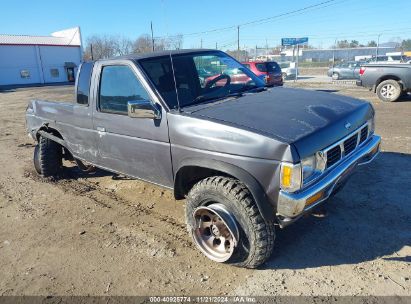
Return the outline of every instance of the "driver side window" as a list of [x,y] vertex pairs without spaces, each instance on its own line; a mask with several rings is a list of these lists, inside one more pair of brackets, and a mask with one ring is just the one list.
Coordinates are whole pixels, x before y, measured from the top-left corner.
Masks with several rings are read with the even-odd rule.
[[129,101],[146,100],[150,100],[149,96],[136,76],[129,66],[123,65],[112,65],[108,66],[103,66],[101,73],[99,95],[99,107],[101,112],[120,114],[127,114],[127,104]]

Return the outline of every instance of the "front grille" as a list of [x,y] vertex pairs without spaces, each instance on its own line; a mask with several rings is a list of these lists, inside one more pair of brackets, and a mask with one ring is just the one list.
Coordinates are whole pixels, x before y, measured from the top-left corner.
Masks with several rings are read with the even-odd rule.
[[328,151],[327,154],[327,167],[330,167],[334,164],[338,162],[341,158],[341,149],[339,145],[336,146]]
[[350,154],[362,143],[365,142],[368,136],[368,125],[364,126],[338,142],[330,148],[325,150],[326,160],[327,158],[326,164],[326,168],[329,168],[340,161],[341,159]]
[[345,140],[343,144],[344,146],[344,151],[345,155],[347,155],[351,153],[356,147],[357,145],[358,135],[357,133],[355,134],[346,140]]
[[360,143],[362,143],[367,139],[368,131],[368,126],[365,126],[362,130],[361,128],[360,139]]

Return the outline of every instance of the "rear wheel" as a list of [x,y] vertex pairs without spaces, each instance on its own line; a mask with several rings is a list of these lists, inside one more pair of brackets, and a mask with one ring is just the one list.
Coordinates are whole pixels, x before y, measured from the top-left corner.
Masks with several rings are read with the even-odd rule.
[[217,176],[204,179],[196,184],[190,191],[187,198],[186,213],[187,226],[198,249],[209,258],[215,261],[228,263],[239,267],[256,268],[267,260],[272,253],[275,235],[273,223],[267,223],[262,217],[251,194],[244,184],[235,179],[221,176]]
[[394,80],[385,80],[380,83],[377,87],[376,92],[379,99],[385,102],[393,102],[398,100],[401,95],[402,91],[402,89],[401,84]]
[[39,143],[35,148],[34,153],[33,161],[36,172],[45,177],[54,176],[60,172],[62,168],[62,146],[55,142],[50,139],[40,136]]
[[39,149],[39,145],[36,145],[34,149],[34,153],[33,158],[34,167],[37,173],[41,175],[40,157]]

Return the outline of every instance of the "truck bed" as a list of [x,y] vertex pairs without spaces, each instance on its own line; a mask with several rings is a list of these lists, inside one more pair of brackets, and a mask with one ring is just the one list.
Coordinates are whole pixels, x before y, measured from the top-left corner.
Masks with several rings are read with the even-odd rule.
[[381,81],[388,79],[392,79],[401,81],[404,90],[409,90],[411,87],[411,64],[380,64],[374,63],[372,64],[363,65],[362,68],[366,68],[365,69],[364,73],[360,76],[360,80],[357,84],[368,88],[372,88],[377,86]]

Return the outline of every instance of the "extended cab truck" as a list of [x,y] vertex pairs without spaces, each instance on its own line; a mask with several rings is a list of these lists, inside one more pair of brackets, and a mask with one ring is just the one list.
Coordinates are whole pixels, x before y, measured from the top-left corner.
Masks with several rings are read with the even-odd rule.
[[358,86],[366,87],[375,92],[380,100],[387,102],[393,102],[398,100],[402,94],[406,93],[411,91],[411,64],[379,64],[379,62],[362,66],[359,71],[360,79],[356,82]]
[[[124,57],[85,63],[80,67],[76,85],[77,99],[73,104],[34,100],[29,103],[26,116],[28,134],[38,143],[34,151],[34,165],[38,173],[44,176],[58,175],[62,167],[62,159],[74,160],[86,171],[92,166],[151,182],[173,190],[176,199],[186,198],[186,222],[195,244],[210,259],[250,268],[256,267],[269,258],[274,246],[274,226],[285,227],[324,202],[342,186],[355,167],[370,162],[379,153],[380,137],[374,134],[374,111],[370,104],[356,99],[327,93],[277,87],[266,90],[263,81],[238,62],[223,52],[212,50],[183,50]],[[231,82],[230,75],[223,73],[231,69],[244,73],[245,83]],[[201,80],[198,71],[204,69],[217,76],[206,83]]]

